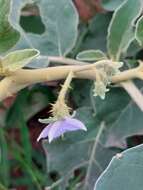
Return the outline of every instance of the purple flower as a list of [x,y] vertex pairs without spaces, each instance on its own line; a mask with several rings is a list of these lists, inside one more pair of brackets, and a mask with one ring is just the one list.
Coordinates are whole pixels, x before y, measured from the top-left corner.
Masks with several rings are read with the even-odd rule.
[[57,138],[62,135],[66,132],[71,131],[82,130],[87,131],[87,129],[84,124],[80,121],[79,120],[68,117],[66,117],[66,118],[49,124],[47,127],[45,127],[37,139],[38,142],[40,139],[48,137],[49,143],[54,139]]

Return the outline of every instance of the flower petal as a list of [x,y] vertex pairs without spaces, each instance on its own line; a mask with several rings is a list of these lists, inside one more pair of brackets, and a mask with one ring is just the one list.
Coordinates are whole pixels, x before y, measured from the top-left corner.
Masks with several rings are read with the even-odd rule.
[[49,141],[49,143],[54,139],[62,135],[66,132],[71,131],[82,130],[87,131],[87,129],[82,122],[76,119],[73,119],[69,117],[66,117],[66,118],[60,121],[55,122],[52,126],[50,130],[48,135]]
[[82,130],[87,131],[87,128],[85,126],[80,120],[71,118],[70,117],[66,117],[65,119],[64,126],[65,124],[68,128],[68,131]]
[[49,124],[48,126],[44,128],[37,139],[37,141],[40,141],[40,139],[48,137],[48,134],[51,128],[51,126],[54,124]]
[[71,117],[66,117],[65,119],[57,121],[48,125],[49,126],[45,127],[39,136],[37,140],[38,141],[43,138],[44,138],[48,137],[49,141],[49,143],[54,139],[62,135],[66,132],[71,131],[82,130],[87,131],[87,129],[83,123],[77,119],[69,118]]
[[64,120],[61,120],[57,121],[53,123],[51,128],[48,134],[49,143],[51,143],[52,140],[62,135],[64,132],[62,128],[62,126],[64,122]]

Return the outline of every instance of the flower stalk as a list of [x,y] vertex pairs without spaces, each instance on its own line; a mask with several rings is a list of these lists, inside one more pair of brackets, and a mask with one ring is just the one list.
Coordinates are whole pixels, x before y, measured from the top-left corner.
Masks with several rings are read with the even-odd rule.
[[58,101],[65,101],[66,94],[69,88],[70,88],[70,84],[74,76],[73,71],[70,71],[63,85],[58,97]]

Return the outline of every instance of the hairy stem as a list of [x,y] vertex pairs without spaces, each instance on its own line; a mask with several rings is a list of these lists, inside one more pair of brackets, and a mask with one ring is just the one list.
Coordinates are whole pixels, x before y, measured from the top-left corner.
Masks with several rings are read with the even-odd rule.
[[[17,92],[21,89],[32,84],[44,82],[65,79],[71,70],[74,73],[76,78],[85,79],[96,80],[96,73],[94,68],[93,70],[93,66],[95,68],[96,65],[103,63],[108,63],[110,64],[115,63],[109,60],[105,60],[99,61],[93,64],[90,64],[79,62],[75,60],[59,57],[61,58],[53,57],[49,59],[53,62],[57,62],[60,63],[69,64],[73,63],[73,65],[59,66],[31,70],[29,69],[21,69],[15,72],[11,73],[11,75],[6,77],[2,80],[0,82],[0,101],[13,94]],[[117,83],[128,80],[136,78],[140,78],[141,80],[142,72],[143,74],[141,65],[139,67],[132,69],[124,71],[112,77],[112,81],[113,83]]]
[[65,97],[68,90],[70,86],[70,84],[74,76],[73,72],[72,71],[70,72],[69,73],[65,81],[59,94],[58,99],[59,100],[64,102],[65,101]]

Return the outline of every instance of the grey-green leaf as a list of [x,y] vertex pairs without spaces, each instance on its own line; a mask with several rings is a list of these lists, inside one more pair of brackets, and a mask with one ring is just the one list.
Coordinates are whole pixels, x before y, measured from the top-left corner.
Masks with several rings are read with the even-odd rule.
[[140,135],[143,134],[142,126],[143,120],[143,113],[138,107],[132,100],[125,91],[120,88],[113,88],[106,94],[106,98],[103,102],[100,98],[91,96],[92,100],[93,107],[95,110],[97,118],[102,121],[104,120],[106,124],[106,129],[104,138],[102,142],[105,146],[110,147],[126,147],[126,139],[129,137],[140,134]]
[[18,40],[19,40],[20,36],[19,32],[14,29],[10,24],[8,19],[10,10],[11,2],[10,0],[0,0],[0,53],[2,53],[8,50],[14,46]]
[[32,4],[33,0],[11,0],[11,10],[9,16],[10,23],[18,30],[20,29],[20,23],[21,9],[27,4]]
[[137,23],[136,26],[136,32],[135,35],[136,33],[136,38],[140,46],[143,46],[143,16],[141,17],[140,18]]
[[19,50],[9,53],[8,55],[1,59],[1,68],[3,73],[4,71],[4,73],[8,71],[8,72],[12,72],[17,70],[23,67],[28,64],[28,63],[39,55],[39,51],[35,49],[25,49],[23,50]]
[[41,35],[29,33],[29,34],[24,32],[21,30],[22,37],[17,47],[20,48],[29,48],[33,47],[40,50],[40,54],[45,55],[64,56],[69,53],[74,46],[77,38],[78,32],[78,14],[72,1],[70,0],[59,0],[61,1],[53,0],[40,0],[42,1],[37,1],[37,5],[39,8],[42,21],[45,26],[45,32]]
[[141,14],[142,8],[141,0],[135,0],[137,1],[131,0],[126,0],[122,5],[118,7],[114,13],[108,29],[108,36],[107,41],[108,45],[108,53],[111,59],[115,60],[119,60],[121,55],[121,53],[125,53],[131,43],[135,37],[135,33],[133,29],[133,26],[135,21],[140,14]]
[[101,50],[86,50],[81,52],[77,55],[76,59],[83,61],[96,61],[100,60],[107,59],[106,54],[105,56],[105,52],[104,54]]
[[[61,1],[53,0],[42,0],[39,4],[39,6],[41,14],[42,19],[47,29],[47,37],[49,41],[49,46],[53,46],[53,50],[56,51],[57,51],[58,55],[64,56],[65,55],[72,49],[76,41],[77,35],[78,15],[74,6],[71,0],[59,0]],[[48,48],[51,50],[51,47]]]
[[102,14],[101,13],[96,15],[89,23],[88,32],[91,35],[87,35],[85,39],[82,41],[80,49],[82,50],[93,49],[99,49],[103,51],[104,52],[106,52],[106,42],[107,30],[109,23],[111,19],[111,15],[108,11],[108,13]]
[[143,145],[139,145],[139,146],[129,149],[121,153],[114,156],[112,160],[107,168],[99,178],[96,183],[95,186],[94,190],[141,190],[143,186],[143,182],[142,178],[143,174]]
[[114,11],[117,7],[121,5],[121,3],[122,3],[126,0],[102,0],[102,7],[106,10],[110,11]]

